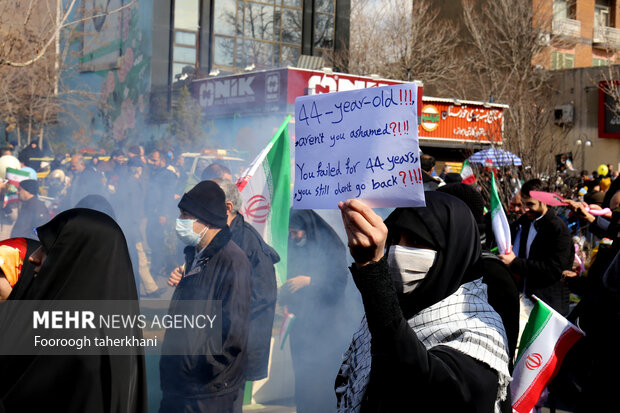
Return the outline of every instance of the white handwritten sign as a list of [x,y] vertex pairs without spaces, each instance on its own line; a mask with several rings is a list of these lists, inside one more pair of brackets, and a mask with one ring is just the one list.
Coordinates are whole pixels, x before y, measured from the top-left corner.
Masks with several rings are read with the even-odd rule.
[[425,206],[417,133],[418,84],[403,84],[392,86],[300,97],[295,100],[295,183],[292,206],[297,209],[336,209],[339,201],[354,198],[362,199],[372,207]]

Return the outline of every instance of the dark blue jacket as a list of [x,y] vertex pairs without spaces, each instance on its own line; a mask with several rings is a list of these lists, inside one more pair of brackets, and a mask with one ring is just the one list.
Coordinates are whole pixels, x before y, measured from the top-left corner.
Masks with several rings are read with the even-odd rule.
[[[230,229],[226,227],[221,230],[200,254],[195,265],[191,267],[195,254],[195,248],[189,247],[185,248],[187,273],[183,277],[176,288],[170,303],[169,315],[187,311],[187,306],[181,310],[182,300],[221,300],[221,317],[222,327],[221,344],[222,350],[220,354],[210,354],[214,339],[209,330],[201,329],[171,329],[166,332],[160,363],[161,386],[166,405],[176,411],[183,411],[186,403],[198,403],[208,410],[212,397],[237,392],[245,382],[247,358],[247,344],[250,308],[250,265],[245,254],[231,239]],[[167,355],[167,341],[186,344],[184,355]],[[206,304],[196,301],[190,309],[195,314],[200,314],[210,310]],[[204,351],[197,351],[201,347]]]
[[251,225],[247,223],[240,214],[231,223],[230,228],[232,235],[232,239],[245,253],[250,263],[252,269],[251,282],[251,293],[250,318],[248,344],[248,359],[247,380],[252,381],[267,378],[270,348],[277,297],[277,285],[274,264],[280,261],[280,257],[274,249],[265,243],[260,235]]
[[[508,268],[519,277],[519,291],[523,291],[523,287],[525,282],[525,293],[529,295],[534,294],[564,316],[569,313],[569,290],[561,281],[563,270],[571,270],[574,256],[574,248],[571,236],[567,226],[555,213],[551,208],[546,214],[534,223],[537,233],[531,245],[528,258],[515,258]],[[511,226],[512,244],[520,227],[522,231],[521,239],[528,236],[530,222],[525,214]]]

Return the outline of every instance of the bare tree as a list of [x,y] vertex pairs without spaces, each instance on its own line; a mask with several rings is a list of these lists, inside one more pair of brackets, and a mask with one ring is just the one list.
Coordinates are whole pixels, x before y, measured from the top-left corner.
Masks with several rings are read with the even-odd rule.
[[[237,10],[227,11],[217,17],[229,27],[234,27],[238,37],[232,38],[217,45],[222,55],[227,57],[235,65],[237,70],[242,70],[244,66],[254,65],[255,68],[262,69],[280,65],[293,64],[297,61],[298,56],[294,51],[301,42],[302,22],[302,14],[301,10],[264,4],[246,3]],[[283,47],[274,53],[274,44],[270,42],[275,39],[275,47]],[[325,30],[325,28],[314,28],[318,30]],[[216,61],[216,65],[221,63]],[[278,44],[281,40],[282,44]]]
[[[462,64],[466,69],[459,78],[463,81],[454,84],[454,94],[485,101],[497,101],[511,106],[505,113],[504,147],[518,155],[529,168],[528,175],[532,176],[543,175],[550,176],[555,173],[554,154],[561,150],[561,146],[568,131],[553,124],[552,74],[541,65],[535,64],[544,57],[548,44],[542,40],[548,37],[554,13],[548,3],[529,0],[485,0],[479,1],[463,0],[463,20],[469,36],[464,39],[465,52]],[[554,37],[553,42],[560,44],[566,40]]]
[[[334,67],[358,74],[377,74],[390,78],[405,80],[423,80],[426,92],[462,99],[497,102],[510,105],[504,112],[504,129],[496,132],[503,136],[502,147],[518,155],[527,167],[519,172],[524,180],[534,176],[551,176],[555,174],[555,154],[561,151],[568,129],[554,125],[552,74],[541,63],[548,58],[548,39],[556,46],[562,48],[570,42],[569,38],[551,37],[553,14],[552,3],[536,0],[462,0],[462,11],[448,13],[438,4],[424,0],[392,0],[380,1],[359,0],[352,2],[350,44],[344,54],[333,54],[327,57]],[[491,146],[498,146],[497,142],[491,141]]]
[[[84,34],[77,30],[80,23],[119,12],[134,5],[136,0],[130,2],[115,10],[106,11],[93,9],[86,13],[80,8],[77,0],[66,1],[56,0],[30,0],[23,2],[1,2],[0,7],[0,111],[0,119],[5,123],[5,133],[14,131],[19,145],[36,139],[42,145],[47,126],[56,123],[60,108],[95,103],[96,94],[87,90],[74,90],[67,87],[63,79],[68,77],[76,64],[75,56],[71,52],[70,44]],[[79,117],[73,116],[73,111],[69,110],[65,113],[79,122]]]
[[[32,65],[44,57],[54,46],[58,46],[59,38],[63,30],[77,25],[85,21],[95,19],[117,13],[134,5],[136,0],[130,2],[114,10],[104,11],[94,10],[89,15],[77,14],[83,16],[74,20],[69,18],[75,15],[77,0],[70,0],[63,8],[63,2],[59,0],[30,0],[24,15],[23,25],[10,23],[15,16],[13,9],[21,8],[19,2],[8,2],[4,4],[1,14],[7,20],[2,22],[2,27],[11,27],[10,32],[3,31],[0,43],[0,65],[4,65],[16,67],[23,67]],[[33,14],[37,14],[38,9],[40,18],[32,19]],[[44,5],[47,10],[47,17],[41,10]],[[27,44],[27,50],[19,46],[25,43]]]
[[349,47],[340,53],[332,53],[325,57],[335,67],[353,73],[366,75],[371,74],[378,74],[385,77],[410,81],[421,80],[427,86],[452,80],[459,63],[454,57],[459,43],[455,24],[439,18],[439,11],[433,8],[431,2],[426,0],[387,0],[379,2],[364,0],[352,1],[350,16],[351,25]]

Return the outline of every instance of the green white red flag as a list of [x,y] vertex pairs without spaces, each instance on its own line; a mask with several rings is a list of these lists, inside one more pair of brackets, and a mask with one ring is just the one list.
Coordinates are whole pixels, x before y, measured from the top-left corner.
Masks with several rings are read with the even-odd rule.
[[471,184],[475,182],[476,180],[473,170],[467,159],[463,163],[462,167],[461,172],[462,183],[467,184]]
[[276,270],[278,286],[286,281],[287,267],[288,229],[291,197],[290,158],[288,126],[291,119],[290,114],[281,125],[266,147],[259,154],[245,171],[237,183],[243,202],[241,212],[244,218],[248,222],[262,235],[265,242],[273,247],[281,257],[280,262],[276,264]]
[[279,336],[280,349],[282,350],[287,339],[290,333],[291,327],[295,319],[296,318],[294,314],[289,312],[285,308],[283,319],[280,327]]
[[6,179],[8,180],[9,186],[4,198],[3,202],[4,206],[19,201],[18,194],[19,183],[24,180],[30,179],[30,174],[26,171],[18,169],[7,167],[6,170]]
[[544,388],[558,372],[564,357],[568,351],[585,333],[542,301],[533,295],[534,307],[519,342],[519,350],[513,373],[513,379],[510,386],[514,413],[529,413],[535,406]]
[[511,248],[511,235],[509,223],[498,194],[496,182],[494,173],[492,173],[490,200],[492,223],[492,227],[494,235],[498,248],[500,254],[505,254],[510,252]]

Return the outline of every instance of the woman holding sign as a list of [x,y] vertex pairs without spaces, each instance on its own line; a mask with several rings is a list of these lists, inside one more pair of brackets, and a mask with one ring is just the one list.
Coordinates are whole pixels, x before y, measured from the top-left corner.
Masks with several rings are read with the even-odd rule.
[[407,411],[476,412],[511,411],[507,395],[509,379],[507,341],[501,318],[488,303],[486,289],[481,279],[479,237],[475,222],[467,206],[460,200],[444,193],[426,192],[426,207],[398,208],[384,221],[359,199],[339,203],[349,241],[350,252],[355,261],[351,269],[354,281],[361,294],[365,311],[365,317],[348,350],[336,381],[339,412],[390,412]]

